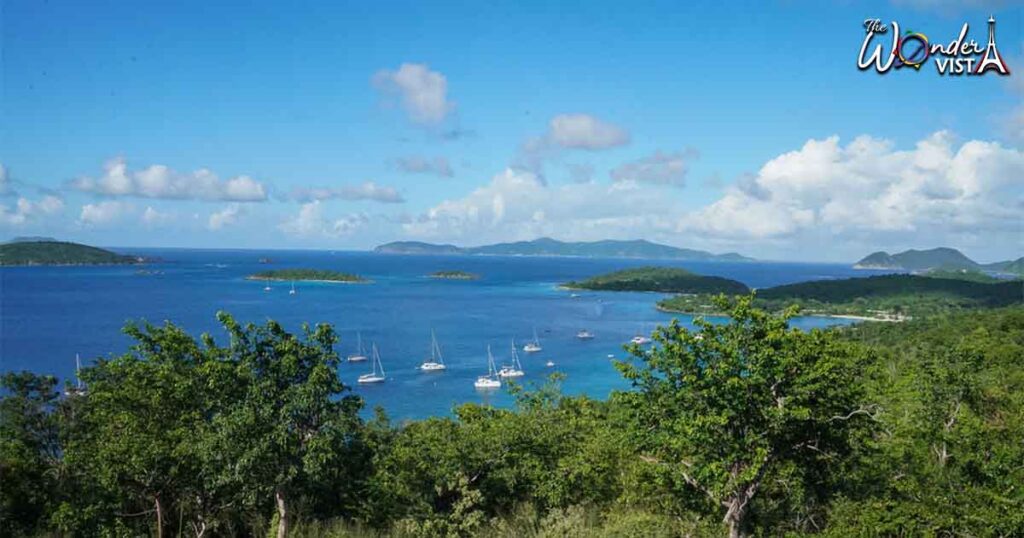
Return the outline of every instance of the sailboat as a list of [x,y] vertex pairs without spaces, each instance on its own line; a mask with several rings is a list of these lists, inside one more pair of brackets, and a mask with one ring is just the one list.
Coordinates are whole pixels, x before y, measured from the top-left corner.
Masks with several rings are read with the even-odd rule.
[[365,354],[361,341],[361,333],[357,332],[357,350],[355,354],[351,355],[347,357],[348,362],[364,362],[368,360],[368,358]]
[[294,295],[298,292],[296,292],[295,283],[296,282],[292,281],[291,289],[289,292],[290,295]]
[[372,344],[372,353],[373,357],[372,364],[372,372],[358,376],[358,383],[363,384],[379,383],[385,381],[386,377],[380,358],[378,350],[375,344]]
[[267,285],[264,287],[264,291],[271,291],[271,286]]
[[651,343],[651,339],[643,334],[643,327],[641,327],[641,330],[629,341],[633,344],[640,345],[645,345]]
[[554,367],[555,365],[555,364],[552,360],[548,360],[545,365],[548,367]]
[[493,356],[489,345],[487,346],[488,364],[488,375],[478,377],[474,384],[475,388],[480,389],[495,389],[501,387],[501,382],[497,375]]
[[512,365],[503,365],[501,369],[498,373],[499,377],[506,378],[517,378],[525,375],[517,353],[515,343],[513,338],[512,345]]
[[75,396],[85,395],[86,391],[80,377],[80,371],[81,367],[80,362],[80,356],[76,352],[76,382],[75,386],[66,388],[65,395],[70,397]]
[[583,329],[576,334],[576,338],[583,340],[588,340],[594,338],[594,334],[587,330]]
[[533,341],[528,343],[523,346],[523,351],[529,353],[541,352],[542,348],[539,342],[539,339],[537,335],[536,329],[534,327],[533,334]]
[[420,367],[422,371],[427,372],[442,371],[446,369],[442,355],[433,330],[431,332],[432,339],[431,350],[431,358],[423,362]]

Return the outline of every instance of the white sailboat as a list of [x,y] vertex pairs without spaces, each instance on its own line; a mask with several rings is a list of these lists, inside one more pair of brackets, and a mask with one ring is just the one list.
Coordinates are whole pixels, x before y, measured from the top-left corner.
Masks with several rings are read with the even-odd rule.
[[552,360],[548,360],[545,365],[550,368],[555,366],[555,364]]
[[498,374],[500,378],[516,378],[524,376],[525,374],[522,368],[517,352],[515,343],[513,338],[512,343],[512,365],[503,365]]
[[290,295],[294,295],[298,292],[296,292],[295,283],[296,282],[292,281],[291,289],[290,289],[289,293]]
[[361,333],[357,332],[357,348],[356,353],[352,354],[347,357],[348,362],[364,362],[368,360],[368,358],[365,354],[361,341]]
[[475,388],[480,389],[495,389],[501,387],[501,382],[497,375],[493,356],[489,345],[487,346],[488,364],[488,374],[484,376],[480,376],[474,383]]
[[264,291],[271,291],[271,287],[268,285],[267,284],[264,288]]
[[645,345],[651,343],[651,339],[644,334],[644,328],[645,327],[641,326],[641,330],[629,341],[633,344],[640,345]]
[[576,338],[583,340],[588,340],[594,338],[594,334],[587,330],[583,329],[576,334]]
[[75,386],[66,388],[65,395],[70,397],[75,396],[85,395],[86,391],[80,377],[80,356],[76,352],[75,362],[76,360],[76,382]]
[[523,351],[529,353],[541,352],[542,348],[539,342],[539,339],[537,335],[536,329],[534,327],[533,334],[533,341],[528,343],[523,346]]
[[384,371],[376,345],[372,343],[372,353],[373,357],[372,362],[372,369],[371,373],[364,374],[360,375],[357,381],[361,384],[367,384],[384,382],[386,379],[386,375]]
[[441,351],[434,332],[432,329],[431,334],[432,338],[431,351],[431,358],[423,362],[420,367],[421,371],[430,372],[442,371],[446,369]]

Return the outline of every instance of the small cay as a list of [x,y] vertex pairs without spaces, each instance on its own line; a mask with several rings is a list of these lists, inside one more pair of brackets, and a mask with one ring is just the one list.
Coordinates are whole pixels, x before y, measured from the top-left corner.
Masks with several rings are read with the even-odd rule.
[[247,279],[252,280],[299,281],[314,281],[331,282],[354,283],[368,283],[370,281],[358,275],[330,270],[308,269],[280,269],[259,272],[248,276]]
[[480,275],[468,272],[457,270],[444,270],[430,273],[428,277],[438,279],[459,280],[479,280]]
[[680,268],[662,267],[638,267],[596,276],[585,280],[568,282],[562,285],[566,288],[611,291],[642,291],[691,294],[708,293],[744,294],[749,292],[747,286],[740,282],[722,277],[699,275]]

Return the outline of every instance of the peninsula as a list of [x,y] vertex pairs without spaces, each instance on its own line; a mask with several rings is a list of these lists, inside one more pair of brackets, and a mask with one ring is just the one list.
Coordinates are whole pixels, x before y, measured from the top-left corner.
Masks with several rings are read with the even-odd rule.
[[18,240],[0,245],[0,266],[45,266],[98,265],[124,265],[144,263],[144,258],[120,254],[104,249],[76,243],[59,241],[46,238],[42,240]]
[[585,280],[563,283],[564,288],[612,291],[641,291],[690,294],[744,294],[750,291],[745,284],[728,278],[701,275],[679,268],[647,266],[623,270],[592,277]]

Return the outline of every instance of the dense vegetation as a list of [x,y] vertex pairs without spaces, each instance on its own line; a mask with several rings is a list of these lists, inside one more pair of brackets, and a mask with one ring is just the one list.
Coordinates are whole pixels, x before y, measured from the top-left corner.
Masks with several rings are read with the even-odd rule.
[[481,277],[477,274],[459,270],[443,270],[430,273],[428,276],[432,278],[441,279],[464,280],[476,280]]
[[681,268],[657,267],[638,267],[596,276],[585,280],[565,283],[563,287],[596,290],[619,291],[646,291],[695,294],[701,293],[714,294],[722,293],[729,294],[746,294],[749,290],[745,285],[737,281],[721,277],[699,275]]
[[[1007,306],[1024,302],[1024,284],[1020,281],[1001,281],[993,283],[912,275],[884,275],[852,279],[811,281],[757,290],[756,305],[770,311],[780,311],[793,304],[799,305],[803,313],[892,317],[919,316],[970,308]],[[661,301],[658,306],[664,310],[680,312],[717,313],[712,296],[678,296]]]
[[1007,280],[998,278],[981,271],[962,269],[958,270],[946,269],[933,269],[920,274],[923,276],[934,278],[939,278],[970,281],[984,283],[993,283],[1004,282]]
[[394,425],[380,412],[371,421],[360,418],[361,403],[338,378],[337,337],[329,326],[308,327],[297,337],[273,322],[243,326],[221,313],[229,341],[219,346],[210,335],[196,340],[172,324],[126,328],[136,344],[123,356],[100,360],[82,372],[86,393],[62,398],[55,379],[26,373],[5,373],[0,410],[0,527],[5,535],[155,536],[712,536],[753,534],[763,536],[1020,536],[1024,530],[1024,307],[949,314],[900,324],[865,324],[842,330],[804,332],[789,328],[785,319],[753,308],[749,297],[717,305],[732,316],[724,325],[698,321],[696,332],[674,323],[657,331],[651,352],[632,346],[632,357],[618,366],[634,387],[602,401],[560,395],[556,380],[529,392],[516,389],[517,406],[507,410],[464,404],[453,416]]
[[287,269],[269,270],[256,273],[247,278],[254,280],[278,280],[311,281],[352,282],[367,282],[364,278],[358,275],[329,270],[307,269],[298,268],[300,269]]
[[981,266],[956,249],[945,247],[926,250],[909,250],[892,255],[883,251],[873,253],[857,262],[854,267],[899,269],[913,271],[921,271],[940,268],[949,270],[964,269],[977,269]]
[[132,256],[121,255],[104,249],[70,242],[50,241],[20,241],[10,243],[0,244],[0,265],[8,266],[19,265],[97,265],[128,264],[139,263],[139,259]]

